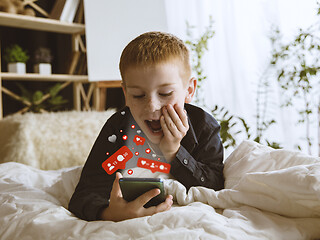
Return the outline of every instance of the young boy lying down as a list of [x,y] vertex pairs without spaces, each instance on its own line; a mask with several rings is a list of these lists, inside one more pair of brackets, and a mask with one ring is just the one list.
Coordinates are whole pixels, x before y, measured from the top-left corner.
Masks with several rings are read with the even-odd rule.
[[[172,177],[180,182],[188,189],[192,186],[202,186],[217,190],[224,188],[223,165],[223,148],[219,134],[220,127],[213,117],[200,108],[189,104],[192,100],[196,88],[197,80],[191,76],[191,70],[189,60],[189,53],[183,41],[170,34],[161,32],[147,32],[132,40],[123,50],[120,61],[120,70],[122,78],[122,86],[126,101],[126,108],[116,113],[106,122],[94,144],[83,169],[80,180],[70,201],[69,208],[77,217],[88,221],[97,220],[104,220],[119,221],[132,218],[152,215],[156,213],[169,210],[173,202],[171,194],[167,196],[165,201],[156,206],[145,208],[144,205],[151,199],[160,193],[160,189],[152,189],[129,203],[123,199],[119,183],[124,166],[120,161],[126,162],[124,171],[133,172],[130,168],[139,164],[139,153],[146,155],[153,163],[162,162],[168,166],[169,172]],[[111,161],[115,153],[123,157]],[[127,162],[128,154],[131,159]],[[129,140],[132,145],[128,146]]]

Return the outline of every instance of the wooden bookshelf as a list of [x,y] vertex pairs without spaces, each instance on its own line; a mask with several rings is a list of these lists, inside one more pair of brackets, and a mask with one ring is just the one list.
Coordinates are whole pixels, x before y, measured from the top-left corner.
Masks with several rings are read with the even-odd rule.
[[[61,82],[63,87],[73,84],[74,102],[74,108],[77,110],[88,110],[92,109],[89,105],[91,96],[93,99],[93,108],[97,109],[99,105],[99,96],[95,96],[100,92],[94,88],[97,88],[97,84],[89,82],[87,75],[83,75],[71,74],[74,72],[67,72],[64,74],[59,74],[43,75],[35,73],[17,74],[16,73],[2,72],[0,67],[0,120],[3,116],[3,109],[2,92],[12,97],[17,100],[21,99],[18,95],[5,88],[2,83],[2,81],[18,81]],[[80,23],[73,23],[63,22],[58,20],[39,17],[36,17],[0,12],[0,26],[5,27],[13,28],[18,30],[23,29],[57,33],[58,34],[68,34],[72,36],[72,52],[80,53],[81,52],[86,53],[85,44],[81,41],[81,36],[85,35],[85,25]],[[89,84],[90,93],[86,93],[82,84]],[[73,58],[70,62],[66,62],[69,66],[76,64]],[[5,39],[5,34],[0,38]],[[0,56],[0,65],[1,67],[1,54]],[[1,47],[1,40],[0,42],[0,49]]]

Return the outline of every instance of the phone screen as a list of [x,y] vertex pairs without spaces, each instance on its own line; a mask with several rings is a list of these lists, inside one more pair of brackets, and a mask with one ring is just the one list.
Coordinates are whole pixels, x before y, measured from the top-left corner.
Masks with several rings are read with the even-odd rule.
[[135,200],[135,199],[151,189],[158,188],[161,190],[160,194],[153,198],[147,203],[143,206],[146,208],[153,206],[155,206],[165,201],[166,197],[164,189],[163,180],[160,178],[120,178],[119,181],[120,186],[122,193],[124,199],[129,202]]

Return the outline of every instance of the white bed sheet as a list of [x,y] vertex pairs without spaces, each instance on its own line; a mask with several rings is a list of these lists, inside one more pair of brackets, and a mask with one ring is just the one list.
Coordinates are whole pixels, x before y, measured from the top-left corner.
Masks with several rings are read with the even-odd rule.
[[320,159],[295,152],[283,150],[274,150],[253,142],[245,141],[230,155],[225,164],[226,190],[216,191],[201,187],[192,187],[187,194],[184,186],[172,179],[165,180],[166,191],[174,196],[176,203],[171,210],[151,216],[128,220],[120,222],[99,221],[89,222],[78,219],[67,210],[67,205],[81,174],[81,167],[70,168],[53,171],[45,171],[36,169],[29,166],[13,162],[0,164],[0,239],[176,239],[305,239],[320,239]]

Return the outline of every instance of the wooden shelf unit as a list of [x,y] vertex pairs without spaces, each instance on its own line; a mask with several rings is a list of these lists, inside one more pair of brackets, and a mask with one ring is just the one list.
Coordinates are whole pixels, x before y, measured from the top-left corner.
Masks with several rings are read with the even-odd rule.
[[[8,94],[9,91],[3,87],[2,80],[11,81],[44,81],[65,82],[63,86],[66,86],[73,82],[74,106],[75,110],[88,110],[92,108],[89,105],[91,97],[93,98],[93,109],[99,109],[100,104],[99,93],[96,83],[89,83],[87,75],[58,74],[46,75],[42,75],[34,73],[19,74],[4,72],[1,71],[1,53],[0,55],[0,119],[3,119],[3,111],[2,92]],[[72,52],[86,52],[85,46],[81,40],[81,35],[85,34],[85,24],[63,22],[58,20],[50,19],[39,17],[25,16],[23,15],[0,12],[0,26],[48,32],[68,34],[72,35]],[[90,92],[85,94],[84,88],[82,84],[90,84]],[[13,95],[18,96],[11,92],[11,96]],[[73,61],[69,64],[74,64],[74,59]],[[81,108],[82,102],[84,106]],[[1,41],[0,43],[0,50],[1,48]]]

